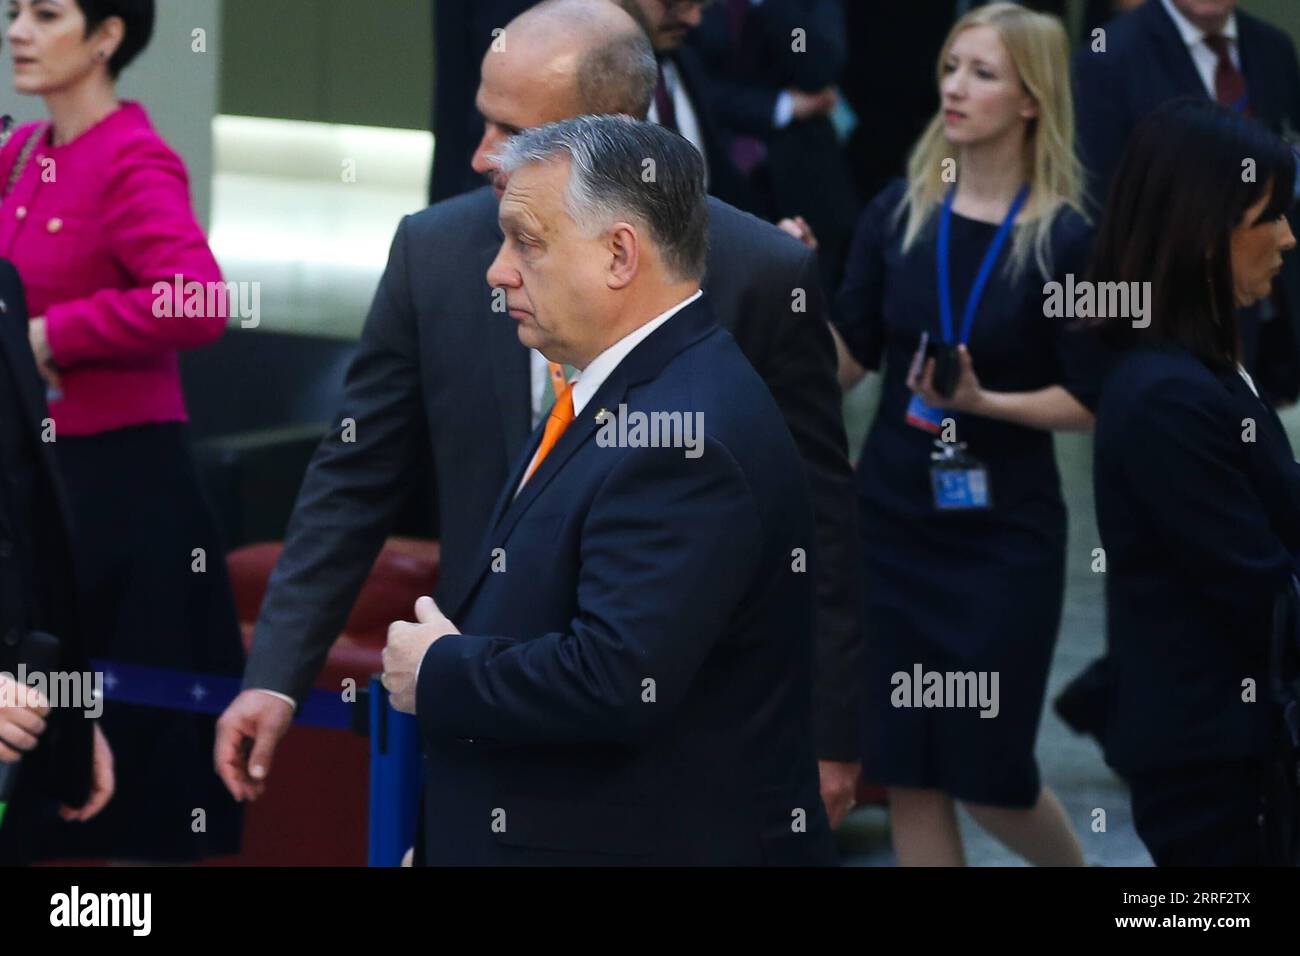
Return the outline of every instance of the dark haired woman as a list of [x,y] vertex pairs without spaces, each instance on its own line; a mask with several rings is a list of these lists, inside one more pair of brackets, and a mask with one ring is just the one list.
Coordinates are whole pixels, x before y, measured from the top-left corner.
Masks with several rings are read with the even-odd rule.
[[[191,209],[186,172],[180,160],[155,132],[142,106],[117,100],[115,78],[147,45],[154,23],[154,0],[9,0],[7,33],[18,92],[43,97],[50,121],[19,128],[0,153],[0,254],[12,260],[23,280],[31,310],[30,343],[49,390],[57,458],[65,480],[75,523],[76,555],[84,586],[82,606],[91,657],[189,672],[239,674],[243,654],[223,556],[189,451],[176,351],[213,342],[225,329],[224,309],[187,309],[177,290],[192,282],[212,290],[222,277]],[[116,754],[118,796],[96,820],[83,824],[48,822],[47,855],[179,861],[236,850],[240,813],[210,767],[214,718],[108,701],[103,719]]]
[[1206,101],[1184,101],[1162,108],[1137,128],[1122,164],[1098,235],[1094,280],[1151,283],[1149,323],[1117,315],[1102,320],[1103,333],[1122,351],[1105,385],[1096,420],[1095,487],[1098,526],[1107,555],[1107,626],[1116,681],[1107,718],[1105,757],[1130,783],[1136,829],[1158,865],[1257,865],[1274,862],[1278,847],[1264,835],[1273,824],[1264,801],[1266,769],[1275,751],[1280,720],[1265,681],[1273,599],[1290,580],[1300,539],[1300,473],[1282,425],[1240,364],[1236,311],[1267,296],[1285,253],[1296,245],[1284,214],[1292,202],[1296,171],[1290,149],[1259,125]]

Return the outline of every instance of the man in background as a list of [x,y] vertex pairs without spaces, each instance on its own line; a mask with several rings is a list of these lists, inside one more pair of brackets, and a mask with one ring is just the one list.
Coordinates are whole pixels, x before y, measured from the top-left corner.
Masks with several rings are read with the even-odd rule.
[[648,119],[682,135],[700,151],[706,162],[708,193],[737,207],[768,219],[767,211],[757,205],[731,155],[731,142],[722,129],[714,110],[713,91],[698,54],[686,41],[702,22],[705,0],[614,0],[643,26],[654,49],[657,65],[657,81]]

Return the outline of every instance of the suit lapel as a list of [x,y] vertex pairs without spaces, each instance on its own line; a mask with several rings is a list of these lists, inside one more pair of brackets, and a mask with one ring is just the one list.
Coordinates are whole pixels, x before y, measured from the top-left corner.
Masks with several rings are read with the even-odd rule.
[[599,418],[602,410],[613,410],[623,401],[632,386],[656,377],[670,358],[717,329],[706,295],[676,315],[634,348],[613,371],[588,402],[523,488],[515,492],[540,442],[543,429],[538,427],[512,469],[510,479],[498,499],[489,529],[474,566],[475,573],[462,596],[448,602],[446,612],[453,621],[463,611],[490,567],[489,550],[505,541],[528,509],[548,487],[577,451],[592,438],[601,425]]
[[1197,95],[1208,98],[1208,93],[1189,51],[1176,27],[1160,0],[1151,0],[1140,9],[1147,13],[1146,27],[1153,40],[1157,58],[1163,64],[1165,72],[1172,82],[1179,95]]

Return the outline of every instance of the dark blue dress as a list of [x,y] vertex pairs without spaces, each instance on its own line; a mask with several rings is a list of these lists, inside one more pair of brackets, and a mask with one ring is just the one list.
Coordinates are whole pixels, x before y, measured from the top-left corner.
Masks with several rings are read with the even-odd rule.
[[[1050,432],[955,412],[957,437],[987,469],[993,507],[980,511],[936,512],[930,482],[930,456],[936,437],[904,421],[910,397],[905,376],[923,330],[941,340],[936,273],[936,217],[906,255],[902,250],[903,223],[893,216],[906,186],[897,180],[874,199],[859,224],[833,319],[853,356],[868,369],[884,369],[882,398],[856,470],[864,554],[868,673],[864,770],[869,779],[890,785],[940,789],[959,799],[998,806],[1029,807],[1041,789],[1033,749],[1062,608],[1067,522]],[[1044,317],[1044,277],[1032,260],[1015,280],[1004,269],[1012,244],[1009,240],[986,289],[968,345],[981,385],[993,391],[1030,391],[1061,383],[1088,408],[1094,407],[1101,370],[1097,346],[1070,321]],[[895,673],[914,675],[918,663],[923,672],[985,672],[988,691],[997,674],[997,711],[984,707],[894,707]],[[951,234],[952,296],[958,323],[974,279],[998,226],[953,215]],[[1091,235],[1084,219],[1069,211],[1055,220],[1051,244],[1053,277],[1083,276]]]

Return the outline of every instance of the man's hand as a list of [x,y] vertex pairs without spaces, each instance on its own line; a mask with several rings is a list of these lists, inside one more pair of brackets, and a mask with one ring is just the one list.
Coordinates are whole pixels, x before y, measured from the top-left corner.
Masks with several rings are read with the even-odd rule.
[[251,689],[242,692],[230,704],[217,722],[214,756],[215,769],[235,799],[242,802],[256,800],[264,791],[275,749],[292,724],[293,710],[289,703],[261,690]]
[[819,91],[810,93],[795,89],[789,91],[792,95],[794,110],[793,117],[795,121],[802,121],[817,117],[830,115],[834,110],[838,102],[838,94],[834,86],[829,86]]
[[109,802],[115,791],[114,759],[108,741],[97,723],[94,730],[92,784],[89,796],[85,804],[78,809],[64,805],[60,807],[59,814],[63,820],[71,822],[85,822],[97,815]]
[[862,764],[823,760],[818,762],[821,794],[832,828],[837,828],[855,804],[855,795]]
[[45,718],[49,713],[48,701],[34,688],[21,685],[7,674],[0,673],[0,700],[13,700],[17,702],[15,706],[0,705],[0,763],[17,763],[25,753],[34,750],[46,726]]
[[418,599],[415,605],[415,614],[419,624],[400,621],[390,624],[386,646],[382,654],[383,666],[382,684],[387,689],[393,707],[403,713],[414,714],[416,705],[416,680],[420,664],[429,647],[437,640],[447,635],[460,633],[441,611],[432,597],[425,596]]

